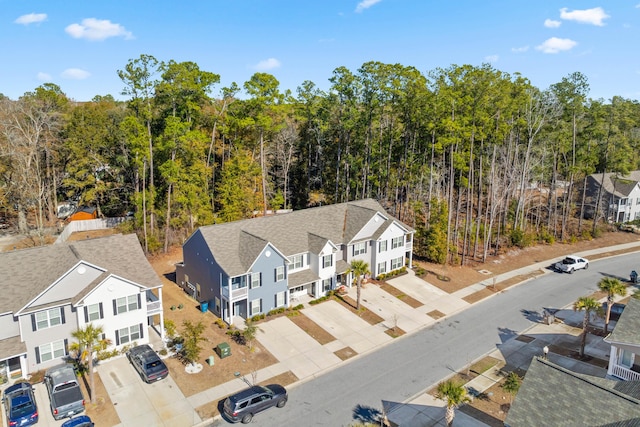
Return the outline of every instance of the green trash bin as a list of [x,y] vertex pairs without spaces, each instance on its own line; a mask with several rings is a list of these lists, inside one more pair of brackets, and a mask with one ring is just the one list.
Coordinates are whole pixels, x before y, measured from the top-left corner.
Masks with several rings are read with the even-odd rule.
[[225,342],[218,344],[216,348],[216,354],[217,352],[219,358],[222,359],[226,357],[231,356],[231,350],[229,344]]

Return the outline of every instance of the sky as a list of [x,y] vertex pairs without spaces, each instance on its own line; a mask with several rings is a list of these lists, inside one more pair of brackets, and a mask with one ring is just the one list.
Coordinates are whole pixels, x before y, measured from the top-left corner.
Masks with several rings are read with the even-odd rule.
[[304,81],[310,81],[323,90],[329,90],[333,70],[344,66],[354,73],[365,63],[371,61],[414,67],[426,75],[431,71],[458,65],[482,66],[489,63],[494,69],[514,75],[518,73],[540,89],[546,89],[576,71],[586,75],[590,88],[588,98],[608,101],[614,96],[640,100],[640,0],[587,1],[523,0],[195,0],[188,1],[146,0],[0,0],[0,93],[15,99],[45,83],[55,83],[70,98],[76,101],[89,101],[97,95],[111,95],[122,101],[124,85],[117,74],[129,61],[150,54],[160,61],[195,62],[201,70],[220,75],[220,83],[214,86],[211,95],[216,97],[234,81],[241,87],[256,71],[272,74],[280,83],[280,91],[291,90],[293,94]]

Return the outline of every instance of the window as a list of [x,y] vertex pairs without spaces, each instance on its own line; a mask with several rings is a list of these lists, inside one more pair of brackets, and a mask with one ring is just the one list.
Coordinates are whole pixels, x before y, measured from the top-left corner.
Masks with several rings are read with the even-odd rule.
[[36,359],[40,359],[38,363],[46,362],[55,358],[60,358],[65,356],[66,352],[64,340],[54,341],[54,342],[42,345],[37,348],[37,352]]
[[381,253],[387,251],[387,240],[384,240],[379,242],[379,248],[378,252]]
[[261,313],[261,299],[254,299],[256,300],[252,300],[250,306],[250,310],[251,316],[257,315],[257,314]]
[[330,291],[332,288],[332,279],[330,278],[326,279],[325,279],[322,281],[323,291],[326,292]]
[[285,277],[284,272],[284,267],[282,266],[278,266],[275,270],[275,280],[278,281],[284,280]]
[[403,263],[403,257],[397,257],[399,258],[392,259],[391,262],[391,269],[392,271],[398,269],[402,267]]
[[396,237],[392,239],[392,249],[396,249],[397,248],[403,246],[404,242],[404,236],[399,236],[401,237]]
[[621,200],[620,198],[620,205],[625,205],[627,204],[627,200],[626,198],[622,198]]
[[366,253],[366,242],[362,242],[355,244],[353,247],[353,254],[354,256]]
[[291,259],[291,263],[289,264],[289,268],[290,270],[295,269],[299,269],[303,267],[303,255],[299,254],[300,255],[294,255]]
[[85,320],[87,322],[98,320],[103,318],[102,303],[97,303],[99,304],[93,304],[86,307]]
[[142,338],[141,327],[140,323],[139,325],[135,325],[117,330],[116,333],[116,345],[125,344]]
[[35,313],[35,326],[34,330],[39,330],[44,329],[62,324],[64,321],[61,307],[51,309]]
[[235,290],[243,288],[247,286],[245,276],[237,276],[239,277],[235,277],[231,278],[232,290]]
[[332,254],[324,256],[323,257],[323,268],[327,268],[332,266],[333,264],[333,258]]
[[117,298],[114,303],[114,314],[118,315],[126,312],[135,310],[139,309],[139,294],[137,295],[132,295],[125,297]]
[[251,289],[256,288],[261,286],[261,273],[253,273],[251,276]]
[[278,292],[276,295],[276,307],[280,307],[285,305],[285,291],[281,291],[283,292]]
[[378,265],[377,270],[378,268],[378,274],[381,274],[386,273],[386,262],[379,262]]

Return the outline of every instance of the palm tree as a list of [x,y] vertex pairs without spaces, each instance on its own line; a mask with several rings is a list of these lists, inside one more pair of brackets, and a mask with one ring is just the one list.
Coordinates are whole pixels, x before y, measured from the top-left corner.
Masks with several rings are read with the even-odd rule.
[[110,340],[103,338],[104,331],[102,326],[94,326],[91,322],[83,328],[80,328],[70,334],[78,341],[71,344],[70,349],[76,353],[79,361],[87,364],[87,369],[89,373],[90,383],[90,397],[91,403],[95,403],[94,373],[93,370],[94,351],[104,350],[111,342]]
[[510,397],[510,405],[513,400],[513,396],[517,393],[520,387],[521,383],[521,379],[519,375],[515,372],[511,371],[508,376],[507,376],[503,385],[503,389],[509,393]]
[[452,425],[455,415],[454,410],[462,404],[470,401],[470,399],[467,395],[467,391],[463,384],[458,383],[451,380],[447,380],[438,384],[435,398],[446,401],[446,410],[445,419],[448,427]]
[[368,263],[362,260],[353,260],[351,263],[351,268],[346,273],[354,273],[354,281],[357,287],[357,302],[356,309],[359,310],[360,308],[361,291],[363,276],[370,273]]
[[607,292],[607,308],[606,313],[604,330],[605,336],[608,332],[608,326],[610,319],[610,315],[613,302],[615,296],[618,295],[622,297],[626,296],[627,292],[627,287],[619,280],[615,278],[610,277],[606,277],[599,280],[598,286],[601,291]]
[[581,337],[580,357],[584,357],[584,349],[586,344],[586,340],[590,318],[592,312],[600,310],[600,303],[595,299],[591,297],[580,297],[574,304],[574,311],[580,311],[584,310],[585,314],[583,322],[583,329]]

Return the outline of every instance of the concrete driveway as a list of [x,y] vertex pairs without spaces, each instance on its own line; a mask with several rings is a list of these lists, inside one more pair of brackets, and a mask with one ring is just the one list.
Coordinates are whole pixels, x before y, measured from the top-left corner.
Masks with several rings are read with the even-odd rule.
[[150,384],[145,384],[124,356],[115,360],[100,364],[97,369],[103,383],[121,420],[120,426],[129,426],[134,427],[146,425],[163,426],[192,426],[201,422],[201,419],[170,376],[158,382]]

